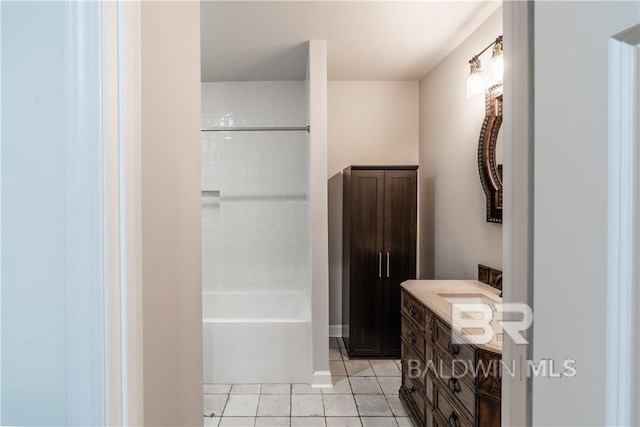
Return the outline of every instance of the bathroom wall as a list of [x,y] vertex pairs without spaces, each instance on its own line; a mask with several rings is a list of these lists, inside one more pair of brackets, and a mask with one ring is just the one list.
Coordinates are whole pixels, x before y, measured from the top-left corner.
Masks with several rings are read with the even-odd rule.
[[329,140],[328,153],[328,173],[330,178],[350,165],[359,164],[416,164],[418,153],[418,81],[329,81],[328,87]]
[[350,165],[359,164],[377,164],[381,165],[402,164],[418,164],[419,117],[418,112],[418,81],[329,81],[328,86],[328,154],[329,240],[330,335],[335,336],[340,335],[342,296],[342,170]]
[[[502,7],[489,17],[478,29],[420,81],[420,163],[419,176],[420,208],[419,227],[421,231],[419,245],[420,267],[420,279],[476,279],[478,262],[498,269],[502,269],[502,225],[485,222],[485,196],[479,178],[477,166],[477,152],[478,140],[484,115],[484,99],[466,99],[466,81],[469,71],[468,60],[480,51],[502,33]],[[487,64],[491,53],[481,58]]]
[[[204,195],[202,201],[203,287],[203,291],[309,291],[311,266],[309,195],[309,134],[305,132],[264,132],[203,132],[201,142],[202,190],[219,192],[217,196]],[[276,81],[272,82],[202,82],[202,127],[304,126],[308,124],[307,91],[305,81]]]
[[[533,302],[535,321],[533,331],[533,360],[553,359],[558,367],[565,359],[576,359],[576,377],[559,379],[540,376],[533,378],[532,424],[541,426],[558,425],[600,426],[614,424],[605,418],[607,400],[615,399],[615,391],[607,392],[606,378],[610,372],[606,355],[608,334],[619,332],[607,330],[606,320],[608,240],[607,226],[608,206],[608,140],[610,133],[608,119],[610,37],[640,23],[640,4],[636,2],[536,2],[534,14],[535,92],[534,148],[534,169]],[[623,408],[627,402],[620,398],[614,405]],[[637,394],[630,405],[637,407]],[[583,59],[588,60],[589,66],[585,68]],[[633,373],[629,372],[629,380],[633,382]]]
[[144,424],[150,426],[203,425],[202,379],[202,316],[200,204],[200,32],[199,3],[190,1],[154,2],[141,3],[141,43],[142,183],[142,227]]

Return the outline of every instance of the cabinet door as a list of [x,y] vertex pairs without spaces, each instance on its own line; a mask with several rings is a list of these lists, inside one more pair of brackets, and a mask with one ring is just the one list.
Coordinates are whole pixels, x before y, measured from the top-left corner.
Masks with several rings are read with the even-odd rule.
[[389,170],[385,172],[384,209],[384,269],[383,298],[385,307],[383,311],[383,357],[399,357],[400,353],[401,319],[400,308],[400,285],[403,281],[416,278],[416,244],[417,222],[417,171]]
[[350,235],[351,243],[350,266],[351,276],[350,281],[351,291],[349,355],[356,357],[367,357],[380,356],[382,352],[382,332],[383,312],[382,283],[384,272],[383,252],[384,178],[384,171],[353,171],[351,178],[351,201]]

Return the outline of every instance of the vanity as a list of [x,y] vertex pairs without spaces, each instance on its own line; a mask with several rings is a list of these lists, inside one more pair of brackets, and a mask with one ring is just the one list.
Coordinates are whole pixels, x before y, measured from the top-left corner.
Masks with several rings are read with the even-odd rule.
[[[501,330],[496,321],[492,322],[494,333],[490,340],[471,342],[452,330],[452,303],[475,304],[482,303],[487,307],[501,303],[500,290],[481,282],[473,280],[409,280],[401,284],[401,315],[402,329],[401,340],[402,380],[399,396],[407,412],[416,426],[439,427],[492,427],[501,425]],[[465,313],[460,316],[477,319],[473,312]]]

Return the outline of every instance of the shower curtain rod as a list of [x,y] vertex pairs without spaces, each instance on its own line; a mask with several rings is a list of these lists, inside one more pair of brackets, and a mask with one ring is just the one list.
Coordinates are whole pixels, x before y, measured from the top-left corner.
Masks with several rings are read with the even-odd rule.
[[223,127],[209,128],[201,129],[201,132],[215,132],[238,131],[305,131],[310,132],[310,126],[303,127]]

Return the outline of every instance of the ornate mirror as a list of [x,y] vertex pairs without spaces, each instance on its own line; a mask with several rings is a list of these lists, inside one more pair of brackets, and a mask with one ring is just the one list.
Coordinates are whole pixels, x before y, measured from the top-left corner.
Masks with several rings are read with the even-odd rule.
[[503,88],[501,84],[490,87],[485,93],[485,115],[478,144],[478,166],[481,183],[486,196],[486,222],[502,223],[502,196],[503,192],[502,175],[502,136],[500,131],[502,120],[502,106]]

